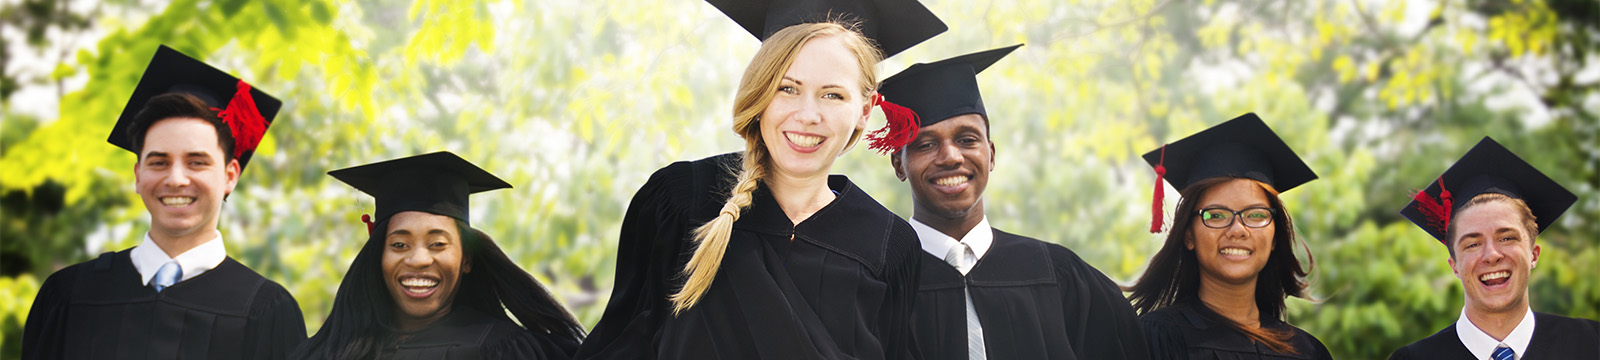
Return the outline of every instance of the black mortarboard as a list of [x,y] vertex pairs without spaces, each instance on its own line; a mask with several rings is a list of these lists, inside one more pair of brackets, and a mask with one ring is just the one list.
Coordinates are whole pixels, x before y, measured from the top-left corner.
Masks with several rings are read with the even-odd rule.
[[1165,166],[1164,178],[1176,188],[1181,190],[1192,183],[1212,177],[1227,176],[1250,178],[1270,185],[1279,192],[1284,192],[1317,178],[1316,174],[1303,162],[1301,158],[1254,113],[1248,113],[1142,155],[1151,166]]
[[1486,136],[1426,188],[1413,196],[1413,200],[1401,210],[1402,215],[1443,243],[1452,214],[1476,196],[1487,193],[1497,193],[1522,200],[1528,205],[1536,219],[1538,230],[1542,232],[1555,222],[1577,199],[1575,195],[1491,138]]
[[[1281,193],[1317,178],[1315,174],[1291,148],[1254,113],[1248,113],[1147,153],[1142,156],[1168,182],[1180,191],[1191,184],[1209,178],[1227,176],[1253,179],[1269,185]],[[1152,232],[1159,232],[1162,184],[1157,180],[1154,208],[1157,216],[1152,221]]]
[[[112,144],[130,151],[134,151],[128,131],[135,117],[152,97],[169,93],[186,93],[203,101],[212,108],[220,110],[218,115],[229,125],[235,139],[234,156],[240,164],[241,174],[282,105],[281,101],[216,68],[181,53],[164,45],[160,45],[107,139]],[[250,97],[239,97],[235,95],[248,90]]]
[[975,113],[988,118],[975,76],[1022,45],[1018,44],[1012,46],[963,55],[931,63],[917,63],[883,81],[879,91],[887,100],[916,112],[919,127],[929,126],[952,117]]
[[452,153],[443,151],[329,171],[328,174],[375,198],[376,203],[375,222],[380,222],[399,212],[418,211],[447,216],[469,222],[468,211],[468,196],[474,193],[512,187],[508,183]]
[[949,29],[933,13],[916,0],[707,0],[713,5],[759,39],[763,40],[784,27],[802,23],[828,21],[832,17],[844,15],[846,21],[858,21],[861,33],[875,41],[886,59]]

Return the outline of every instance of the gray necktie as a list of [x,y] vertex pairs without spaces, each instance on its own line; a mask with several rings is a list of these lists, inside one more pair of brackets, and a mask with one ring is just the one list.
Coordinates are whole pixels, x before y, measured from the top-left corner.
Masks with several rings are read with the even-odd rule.
[[[986,355],[981,324],[977,316],[970,293],[964,285],[964,293],[966,304],[966,321],[969,359],[974,360],[986,359]],[[947,252],[944,260],[965,274],[975,265],[976,256],[973,250],[965,243],[958,243]]]
[[157,292],[161,292],[165,288],[174,284],[182,277],[182,270],[178,263],[174,261],[169,261],[159,268],[153,280],[152,285]]

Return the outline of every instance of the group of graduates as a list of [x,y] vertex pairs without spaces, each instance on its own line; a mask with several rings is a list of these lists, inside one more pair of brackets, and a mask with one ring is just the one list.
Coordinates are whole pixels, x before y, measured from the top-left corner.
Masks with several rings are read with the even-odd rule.
[[[246,83],[165,46],[159,48],[108,140],[136,154],[136,189],[150,215],[150,229],[141,245],[62,269],[45,280],[25,323],[23,351],[26,359],[478,359],[1329,359],[1319,339],[1285,321],[1286,297],[1309,297],[1291,218],[1279,195],[1318,177],[1260,118],[1248,113],[1144,154],[1157,175],[1151,231],[1168,234],[1143,275],[1125,290],[1064,246],[994,229],[985,215],[984,192],[997,152],[976,77],[1021,44],[916,65],[878,82],[876,63],[947,30],[939,18],[914,0],[830,1],[710,0],[762,43],[742,76],[733,106],[733,130],[747,141],[743,151],[671,164],[655,172],[633,197],[620,228],[615,286],[601,320],[588,333],[553,296],[469,222],[468,195],[512,186],[453,153],[437,152],[330,171],[329,175],[375,198],[367,239],[340,283],[329,317],[309,340],[299,306],[286,290],[229,257],[216,227],[220,209],[283,103]],[[1395,359],[1600,359],[1600,323],[1531,311],[1527,288],[1541,249],[1534,239],[1577,200],[1575,196],[1487,136],[1407,205],[1401,213],[1444,244],[1467,301],[1457,324],[1392,353]],[[901,219],[831,167],[838,156],[862,142],[889,156],[893,174],[909,185],[915,204],[912,219]],[[1165,225],[1161,178],[1180,191],[1176,210]],[[889,125],[869,133],[866,125],[873,107],[882,108]]]

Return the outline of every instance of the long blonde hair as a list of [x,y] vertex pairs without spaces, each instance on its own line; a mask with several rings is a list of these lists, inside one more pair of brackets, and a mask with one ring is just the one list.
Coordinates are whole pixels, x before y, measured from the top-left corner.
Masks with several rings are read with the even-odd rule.
[[[793,63],[801,47],[812,39],[841,35],[844,44],[859,62],[861,91],[865,98],[876,89],[875,65],[883,57],[873,42],[858,32],[854,24],[833,20],[827,22],[798,24],[784,28],[766,39],[747,67],[740,82],[735,101],[733,130],[746,140],[746,148],[735,184],[730,190],[726,201],[718,216],[694,230],[696,249],[683,271],[688,278],[682,288],[671,297],[674,316],[695,305],[710,287],[719,268],[729,242],[733,225],[739,217],[742,210],[752,203],[752,194],[773,165],[768,151],[760,133],[759,118],[773,99],[784,74]],[[850,149],[862,137],[862,131],[857,129],[844,149]]]

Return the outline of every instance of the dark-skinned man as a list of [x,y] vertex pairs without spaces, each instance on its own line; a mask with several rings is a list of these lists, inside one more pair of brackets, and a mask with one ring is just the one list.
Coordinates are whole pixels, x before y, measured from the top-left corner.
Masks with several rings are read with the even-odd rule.
[[914,112],[920,125],[912,142],[896,150],[890,161],[898,178],[910,184],[915,204],[912,222],[924,250],[914,329],[920,352],[927,359],[1147,359],[1147,349],[1132,309],[1115,283],[1063,246],[993,229],[985,214],[983,194],[995,163],[996,146],[990,137],[990,119],[977,88],[976,75],[1022,45],[1018,45],[960,56],[932,63],[918,63],[884,81],[879,91],[885,98]]

